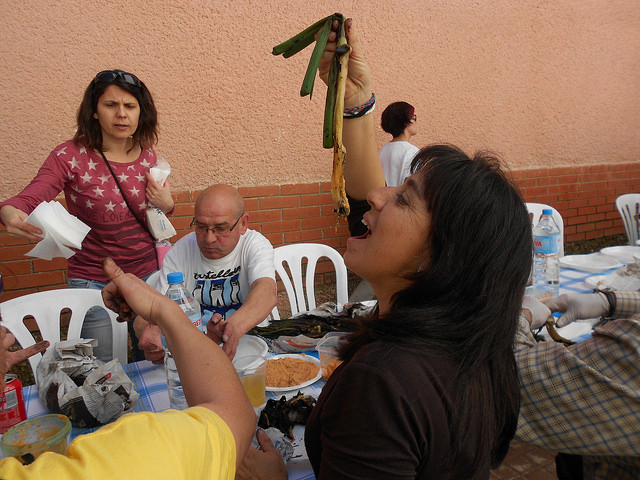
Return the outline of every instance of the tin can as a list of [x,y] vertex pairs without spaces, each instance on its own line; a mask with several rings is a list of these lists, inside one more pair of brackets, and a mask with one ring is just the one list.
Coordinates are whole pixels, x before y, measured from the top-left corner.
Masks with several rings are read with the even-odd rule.
[[0,394],[0,433],[5,433],[11,427],[27,419],[26,411],[21,382],[17,375],[13,374],[5,374],[5,388]]

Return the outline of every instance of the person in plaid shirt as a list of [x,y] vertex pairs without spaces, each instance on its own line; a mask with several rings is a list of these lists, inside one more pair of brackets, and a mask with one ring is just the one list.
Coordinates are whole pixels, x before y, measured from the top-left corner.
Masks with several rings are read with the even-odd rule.
[[[521,383],[521,406],[516,437],[524,442],[562,453],[582,456],[582,474],[584,479],[599,479],[636,480],[640,478],[640,316],[633,314],[640,313],[640,292],[597,292],[589,294],[565,294],[548,301],[546,305],[527,297],[524,302],[515,344],[516,357]],[[617,318],[595,329],[591,338],[569,346],[554,342],[536,340],[531,331],[543,326],[552,311],[565,312],[556,324],[563,326],[577,319],[603,316]]]

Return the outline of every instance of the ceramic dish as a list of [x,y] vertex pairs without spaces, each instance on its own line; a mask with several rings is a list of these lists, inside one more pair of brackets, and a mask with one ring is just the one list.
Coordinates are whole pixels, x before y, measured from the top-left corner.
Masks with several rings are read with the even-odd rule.
[[564,267],[594,273],[599,273],[614,268],[618,268],[624,266],[617,260],[610,256],[598,253],[593,254],[579,255],[572,255],[564,256],[559,259],[559,264]]
[[316,382],[321,376],[320,360],[312,356],[301,354],[281,354],[269,358],[268,361],[277,361],[283,358],[294,358],[299,359],[313,363],[318,367],[318,372],[313,378],[299,384],[287,387],[274,387],[266,386],[266,390],[275,393],[286,392],[303,388]]
[[627,245],[625,246],[619,246],[607,247],[600,250],[601,253],[609,256],[614,258],[619,261],[625,263],[631,263],[635,262],[634,255],[640,257],[640,246],[633,246]]

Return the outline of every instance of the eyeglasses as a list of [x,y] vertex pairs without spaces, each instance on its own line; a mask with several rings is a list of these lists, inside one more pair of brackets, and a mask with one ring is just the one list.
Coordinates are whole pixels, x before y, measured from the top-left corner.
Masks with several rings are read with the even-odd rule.
[[223,224],[211,227],[206,224],[201,223],[196,221],[195,216],[190,225],[198,235],[206,235],[208,231],[211,231],[214,235],[223,237],[227,236],[231,233],[238,223],[244,214],[244,212],[236,221],[232,226],[225,225]]
[[95,76],[94,80],[94,84],[98,82],[112,83],[118,78],[124,82],[128,84],[133,86],[140,87],[141,83],[139,79],[134,75],[130,73],[119,70],[105,70],[100,72]]
[[416,122],[414,121],[417,121],[417,115],[413,115],[412,120],[412,121]]

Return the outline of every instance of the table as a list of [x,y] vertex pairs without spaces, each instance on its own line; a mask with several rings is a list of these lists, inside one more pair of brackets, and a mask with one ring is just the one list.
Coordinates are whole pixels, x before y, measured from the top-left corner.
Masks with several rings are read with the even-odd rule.
[[595,275],[607,275],[615,271],[618,268],[613,268],[596,274],[588,272],[562,267],[560,269],[560,293],[588,293],[593,291],[593,287],[584,282],[586,279]]
[[[169,408],[169,402],[166,378],[163,365],[155,365],[145,360],[129,364],[123,365],[124,370],[134,383],[135,389],[140,395],[133,412],[147,411],[152,412],[160,412]],[[295,438],[294,443],[294,456],[287,465],[290,480],[310,480],[315,478],[305,450],[303,439],[304,433],[304,427],[299,425],[294,427],[293,431]],[[29,418],[43,414],[49,413],[39,400],[37,388],[34,384],[23,388],[26,411]],[[306,395],[311,395],[317,398],[325,382],[320,379],[313,384],[302,389],[301,392]],[[98,428],[77,428],[73,427],[70,437],[71,441],[79,435],[90,433]],[[267,391],[267,398],[280,398],[283,394],[275,394]],[[297,391],[286,394],[287,398],[295,395]]]
[[[137,412],[144,411],[159,412],[169,408],[166,379],[163,365],[154,365],[148,361],[142,361],[123,365],[124,370],[134,383],[136,390],[141,395],[133,411]],[[315,478],[305,451],[303,439],[304,431],[304,426],[297,426],[292,430],[295,436],[294,447],[294,456],[287,466],[290,480],[311,480]],[[588,293],[594,289],[585,283],[586,279],[595,274],[572,269],[560,268],[560,293]],[[23,389],[28,418],[48,413],[38,398],[37,388],[33,385]],[[311,385],[300,390],[303,394],[318,397],[325,382],[321,379]],[[71,439],[83,434],[89,433],[95,429],[72,428]],[[267,393],[268,398],[279,398],[282,394]],[[289,398],[297,392],[292,392],[286,395]],[[601,273],[607,274],[616,269]]]

